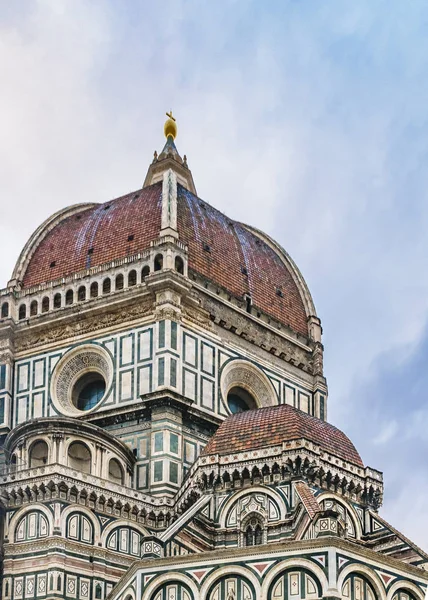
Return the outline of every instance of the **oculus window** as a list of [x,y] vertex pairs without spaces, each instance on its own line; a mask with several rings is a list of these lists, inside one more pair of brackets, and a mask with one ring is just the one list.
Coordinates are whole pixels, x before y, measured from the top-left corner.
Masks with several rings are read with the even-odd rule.
[[104,377],[99,373],[93,372],[91,373],[87,373],[80,377],[74,386],[72,399],[74,405],[78,410],[85,411],[91,410],[93,408],[102,400],[106,390],[106,383]]
[[228,407],[232,414],[236,414],[239,413],[256,408],[257,406],[255,401],[251,394],[241,387],[236,386],[231,388],[227,396]]

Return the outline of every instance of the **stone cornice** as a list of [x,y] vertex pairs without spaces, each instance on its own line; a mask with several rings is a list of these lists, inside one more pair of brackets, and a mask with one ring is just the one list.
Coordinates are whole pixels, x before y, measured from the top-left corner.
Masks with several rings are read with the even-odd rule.
[[100,547],[72,541],[64,538],[55,537],[36,540],[30,542],[8,543],[4,544],[4,557],[5,561],[20,555],[24,558],[29,555],[42,552],[51,553],[57,552],[62,555],[67,552],[81,556],[86,562],[89,557],[93,557],[111,563],[116,567],[121,569],[126,568],[135,562],[135,558]]
[[58,434],[63,435],[70,434],[84,434],[86,439],[90,439],[96,443],[103,441],[105,445],[115,451],[117,450],[130,468],[135,463],[136,459],[131,449],[117,437],[112,435],[107,431],[93,424],[70,418],[64,417],[45,417],[20,424],[13,429],[8,435],[5,441],[4,447],[7,453],[11,454],[18,444],[25,444],[29,436],[40,435],[42,438],[49,434]]
[[[227,560],[248,561],[253,559],[259,562],[265,560],[280,559],[285,555],[296,553],[300,555],[304,552],[327,550],[331,549],[345,553],[355,559],[366,562],[377,568],[387,567],[405,577],[409,577],[421,583],[428,585],[428,573],[421,568],[406,564],[396,559],[382,555],[342,538],[326,536],[326,537],[309,540],[287,541],[262,546],[224,549],[177,557],[177,556],[158,559],[156,563],[156,570],[161,571],[173,568],[178,569],[189,567],[194,568],[204,567],[208,565],[212,567],[217,562],[223,565]],[[136,574],[141,570],[153,571],[154,565],[152,560],[142,560],[134,563],[113,589],[108,598],[116,597],[119,592],[124,589]]]
[[142,296],[121,297],[119,302],[112,304],[113,298],[98,310],[94,310],[88,307],[85,311],[82,306],[77,312],[76,307],[71,308],[69,313],[54,321],[50,320],[34,328],[29,326],[25,330],[18,331],[16,338],[16,353],[18,357],[34,352],[34,348],[42,349],[47,347],[52,348],[59,345],[63,345],[67,340],[78,341],[93,337],[94,332],[101,333],[105,330],[111,332],[117,329],[123,329],[124,324],[136,321],[141,322],[142,317],[150,317],[153,305],[152,298],[146,294]]
[[[300,335],[295,333],[290,329],[288,334],[285,327],[283,324],[279,330],[279,322],[277,328],[268,322],[250,313],[249,313],[238,305],[228,300],[220,294],[217,293],[201,283],[197,279],[193,281],[193,285],[199,292],[212,298],[253,322],[265,329],[272,332],[282,338],[309,352],[312,352],[312,347],[307,343],[308,341]],[[275,323],[275,319],[265,316],[269,321]],[[231,296],[226,291],[224,295]]]
[[[165,497],[156,498],[132,488],[127,488],[113,482],[108,483],[110,489],[106,489],[105,480],[92,475],[78,474],[71,468],[56,463],[46,466],[30,469],[21,470],[7,475],[3,475],[0,479],[0,489],[3,500],[9,508],[16,508],[38,500],[43,501],[55,499],[63,499],[69,501],[75,501],[67,498],[71,489],[76,489],[79,496],[83,491],[89,505],[91,501],[90,494],[94,492],[96,498],[104,498],[104,509],[98,504],[92,507],[106,514],[116,515],[114,506],[119,503],[121,507],[129,506],[130,514],[135,508],[139,513],[144,510],[148,512],[152,511],[156,514],[162,512],[171,512],[173,508],[173,501]],[[64,499],[61,496],[61,490],[62,486],[66,490]],[[111,511],[105,510],[110,501],[112,505]],[[16,498],[20,498],[20,502],[12,501]],[[43,494],[49,496],[44,498]]]
[[[228,486],[227,481],[235,471],[242,474],[246,468],[250,473],[255,466],[260,472],[257,483],[278,484],[287,476],[287,481],[299,476],[324,490],[338,492],[352,501],[360,501],[377,509],[381,504],[383,492],[383,482],[382,473],[368,467],[363,468],[328,454],[310,440],[298,439],[280,445],[252,451],[239,452],[224,456],[220,455],[199,456],[191,468],[187,479],[177,494],[176,501],[177,505],[187,504],[189,498],[194,499],[195,494],[199,495],[208,485],[219,485]],[[267,466],[270,472],[262,476],[262,471]],[[273,472],[276,464],[279,471]]]

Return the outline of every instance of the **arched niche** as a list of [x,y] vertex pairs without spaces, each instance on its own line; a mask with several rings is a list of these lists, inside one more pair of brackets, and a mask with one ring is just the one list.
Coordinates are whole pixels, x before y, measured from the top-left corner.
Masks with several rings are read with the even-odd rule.
[[29,464],[30,468],[34,468],[43,466],[48,463],[49,449],[48,444],[43,440],[36,440],[31,446],[29,452]]
[[108,479],[120,485],[124,485],[124,472],[122,466],[118,460],[112,457],[109,462],[108,473]]
[[90,474],[91,472],[92,455],[90,450],[87,445],[79,441],[74,441],[69,445],[67,454],[68,456],[68,464],[71,468],[75,469],[80,472]]
[[[258,600],[263,597],[260,593],[260,584],[255,574],[248,569],[240,565],[223,565],[220,571],[215,570],[205,579],[200,591],[200,598],[207,600],[236,600],[239,598],[245,599],[247,595],[250,600]],[[234,597],[231,593],[235,593]]]

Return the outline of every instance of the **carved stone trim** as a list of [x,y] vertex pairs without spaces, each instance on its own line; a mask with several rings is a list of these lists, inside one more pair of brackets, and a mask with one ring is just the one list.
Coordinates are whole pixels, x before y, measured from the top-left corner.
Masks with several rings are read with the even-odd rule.
[[126,322],[135,320],[150,314],[152,307],[152,300],[140,301],[137,304],[99,315],[93,316],[81,320],[77,320],[74,314],[70,323],[58,325],[51,327],[48,325],[37,331],[18,335],[16,341],[16,352],[23,352],[34,348],[40,346],[48,345],[68,339],[88,334],[115,326]]
[[[111,386],[113,375],[113,365],[112,360],[108,352],[103,348],[94,344],[87,344],[75,348],[68,352],[63,356],[55,367],[53,374],[51,385],[51,394],[52,400],[57,410],[62,414],[69,416],[81,416],[83,412],[74,405],[72,396],[74,387],[79,378],[88,373],[98,373],[104,378],[106,386],[106,394],[108,394]],[[86,415],[98,408],[98,404],[89,411],[85,411]]]
[[272,406],[277,404],[275,391],[266,375],[257,367],[248,361],[237,359],[228,362],[224,367],[221,374],[220,386],[223,399],[226,403],[228,393],[232,387],[239,387],[243,388],[249,392],[257,403],[258,407]]

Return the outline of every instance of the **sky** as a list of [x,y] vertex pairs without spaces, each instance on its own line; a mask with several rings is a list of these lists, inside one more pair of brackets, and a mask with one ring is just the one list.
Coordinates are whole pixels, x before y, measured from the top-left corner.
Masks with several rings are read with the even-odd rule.
[[172,108],[178,122],[177,148],[187,156],[199,196],[232,217],[261,228],[281,243],[296,261],[310,287],[324,330],[325,370],[329,386],[329,420],[349,434],[367,464],[385,472],[384,518],[428,551],[428,267],[428,118],[428,5],[425,0],[325,0],[286,0],[263,2],[245,0],[140,2],[128,0],[0,0],[0,288],[6,285],[20,251],[34,229],[52,213],[68,205],[83,202],[103,202],[141,187],[154,150],[162,150],[165,111]]

